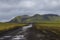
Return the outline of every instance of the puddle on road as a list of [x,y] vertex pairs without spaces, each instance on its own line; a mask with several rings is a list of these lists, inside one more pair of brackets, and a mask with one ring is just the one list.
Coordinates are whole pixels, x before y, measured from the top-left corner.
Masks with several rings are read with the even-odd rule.
[[13,36],[4,36],[4,38],[8,38]]
[[17,35],[13,37],[12,40],[24,40],[24,35]]
[[4,40],[4,39],[12,37],[13,36],[4,36],[0,38],[0,40]]

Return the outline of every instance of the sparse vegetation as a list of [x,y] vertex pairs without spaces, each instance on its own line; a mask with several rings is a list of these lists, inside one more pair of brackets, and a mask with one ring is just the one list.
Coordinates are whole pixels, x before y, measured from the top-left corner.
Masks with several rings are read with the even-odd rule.
[[15,23],[0,23],[0,31],[10,30],[16,28],[21,27],[26,25],[27,24],[23,24]]
[[55,33],[56,35],[60,35],[60,23],[41,23],[39,24],[38,22],[36,25],[35,23],[35,27],[37,30],[41,30],[47,32],[45,31],[49,31]]

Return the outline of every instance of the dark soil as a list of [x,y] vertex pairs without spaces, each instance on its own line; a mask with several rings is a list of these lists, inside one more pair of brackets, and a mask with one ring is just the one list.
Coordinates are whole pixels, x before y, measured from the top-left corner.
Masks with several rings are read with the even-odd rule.
[[30,29],[27,29],[26,33],[28,33],[24,36],[26,36],[27,40],[60,40],[60,37],[54,33],[48,30],[45,30],[45,32],[41,30],[37,30],[32,28],[28,28]]

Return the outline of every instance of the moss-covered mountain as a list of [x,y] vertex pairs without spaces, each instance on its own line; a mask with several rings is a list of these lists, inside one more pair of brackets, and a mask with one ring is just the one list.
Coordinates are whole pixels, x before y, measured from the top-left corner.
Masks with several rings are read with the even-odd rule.
[[25,15],[21,16],[18,16],[11,20],[10,22],[17,23],[29,23],[40,22],[38,23],[43,22],[44,22],[48,21],[53,22],[53,21],[58,22],[60,21],[60,16],[55,14],[46,14],[44,15],[36,14],[32,16]]
[[21,16],[17,16],[10,21],[10,22],[17,23],[23,23],[30,17],[28,15],[25,15]]

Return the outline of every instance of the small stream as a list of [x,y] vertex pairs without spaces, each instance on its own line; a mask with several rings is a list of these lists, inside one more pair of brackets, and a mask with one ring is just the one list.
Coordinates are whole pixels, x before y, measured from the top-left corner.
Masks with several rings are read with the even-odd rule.
[[1,37],[0,36],[0,40],[27,40],[25,36],[27,32],[26,32],[28,28],[31,28],[32,26],[32,24],[31,24],[27,26],[24,26],[22,29],[20,28],[12,32],[5,35]]
[[30,26],[26,26],[21,29],[23,30],[11,39],[14,40],[29,40],[27,39],[26,39],[25,35],[28,33],[26,32],[27,30],[28,29],[32,27],[32,24],[28,25]]

